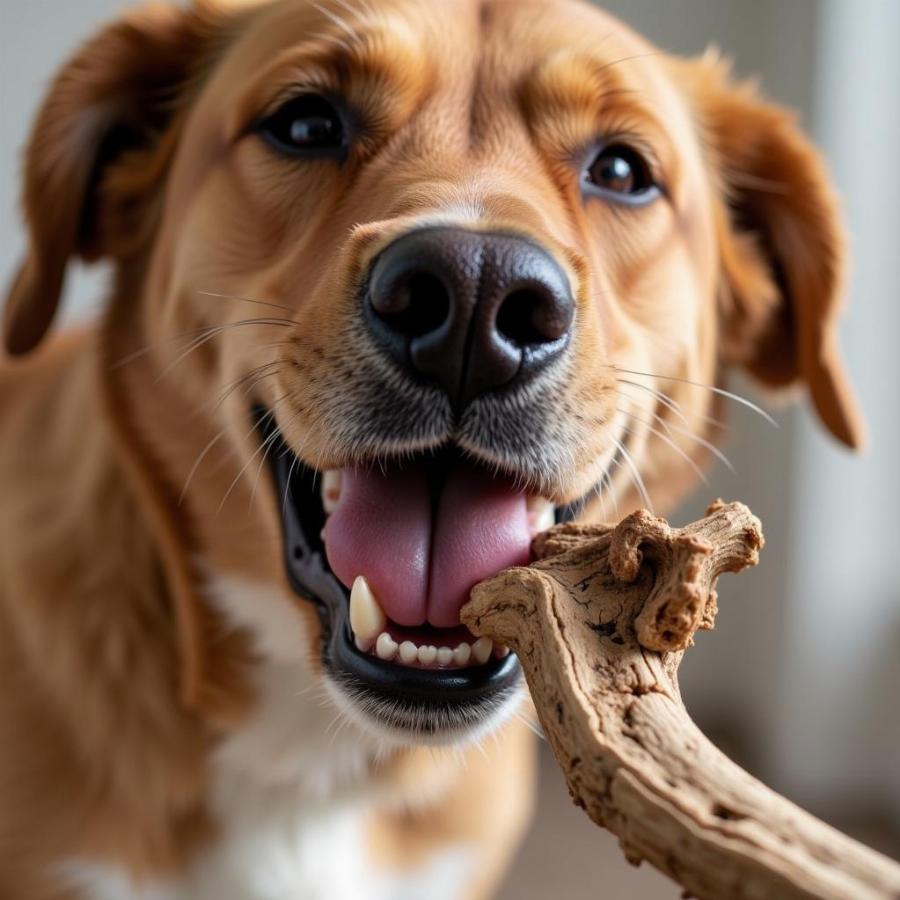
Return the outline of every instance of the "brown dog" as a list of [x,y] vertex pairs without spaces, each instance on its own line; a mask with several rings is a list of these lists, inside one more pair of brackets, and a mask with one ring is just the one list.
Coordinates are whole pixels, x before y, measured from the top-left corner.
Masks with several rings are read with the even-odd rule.
[[[711,450],[712,386],[738,365],[773,387],[803,381],[828,428],[853,446],[861,431],[835,346],[843,268],[843,233],[821,161],[784,112],[730,81],[717,60],[673,61],[592,6],[561,0],[280,0],[247,6],[150,7],[105,28],[62,69],[43,104],[26,153],[24,199],[31,249],[7,299],[0,392],[0,666],[0,895],[9,900],[48,898],[469,898],[490,896],[528,816],[531,747],[514,715],[519,695],[516,658],[462,630],[457,613],[474,581],[527,558],[530,536],[558,516],[622,514],[648,494],[663,508],[685,490]],[[112,260],[115,280],[99,327],[43,341],[72,258]]]

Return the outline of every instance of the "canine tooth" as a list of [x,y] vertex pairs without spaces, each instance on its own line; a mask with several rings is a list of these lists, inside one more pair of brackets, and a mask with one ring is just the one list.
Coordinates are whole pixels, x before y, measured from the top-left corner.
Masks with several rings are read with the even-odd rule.
[[339,470],[328,470],[323,473],[321,487],[321,497],[324,511],[330,515],[337,507],[341,491],[341,474]]
[[374,645],[374,641],[370,639],[364,640],[358,637],[355,637],[355,645],[361,652],[366,653],[371,650]]
[[437,662],[439,666],[444,667],[448,666],[453,660],[454,656],[453,651],[448,647],[442,647],[437,649],[436,656]]
[[536,532],[544,531],[551,527],[555,524],[555,507],[552,502],[542,497],[536,496],[527,498],[527,508],[529,515],[529,520],[532,527]]
[[430,665],[434,663],[437,657],[437,647],[429,645],[427,646],[418,647],[418,659],[421,664],[426,665]]
[[355,636],[363,641],[372,641],[383,631],[387,621],[385,614],[378,603],[367,581],[364,576],[358,576],[355,580],[351,590],[349,615],[351,628]]
[[498,658],[503,659],[507,657],[510,653],[510,648],[504,645],[499,645],[494,649],[495,654]]
[[471,655],[471,646],[467,643],[462,643],[453,651],[453,660],[456,665],[461,666],[465,666],[469,663]]
[[376,653],[379,658],[388,661],[393,660],[397,653],[398,649],[398,645],[388,633],[382,631],[377,640],[375,646]]
[[493,640],[483,637],[477,640],[472,646],[472,655],[478,664],[485,664],[491,656],[493,649]]
[[399,647],[399,656],[401,661],[405,664],[409,665],[416,661],[418,654],[418,649],[414,643],[410,641],[403,641]]

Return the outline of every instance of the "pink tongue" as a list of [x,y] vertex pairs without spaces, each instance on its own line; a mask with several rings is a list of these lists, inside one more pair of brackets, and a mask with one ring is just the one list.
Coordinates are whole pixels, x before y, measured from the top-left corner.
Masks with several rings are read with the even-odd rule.
[[426,623],[445,628],[459,625],[459,612],[474,584],[508,566],[528,564],[530,539],[525,495],[477,471],[457,464],[447,472],[433,500],[424,468],[409,467],[388,472],[346,469],[342,472],[341,499],[326,525],[326,547],[329,564],[342,583],[349,587],[360,573],[366,576],[389,619],[408,628]]

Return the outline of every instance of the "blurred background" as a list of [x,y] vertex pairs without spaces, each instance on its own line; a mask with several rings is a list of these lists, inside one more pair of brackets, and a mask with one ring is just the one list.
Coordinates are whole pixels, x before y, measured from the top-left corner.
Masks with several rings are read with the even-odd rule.
[[[700,726],[732,756],[772,786],[821,817],[900,859],[900,570],[892,555],[900,552],[900,403],[900,303],[897,296],[900,279],[900,120],[900,1],[886,0],[607,0],[599,3],[670,52],[694,55],[713,43],[734,59],[737,73],[759,75],[765,93],[795,109],[828,158],[843,199],[853,245],[854,264],[842,333],[845,352],[870,427],[870,449],[860,458],[840,450],[815,423],[805,406],[776,405],[777,430],[744,409],[732,409],[733,430],[726,449],[737,474],[719,466],[686,506],[671,517],[679,525],[698,516],[710,498],[744,500],[763,519],[768,543],[757,570],[720,581],[720,611],[715,632],[701,634],[681,669],[685,702]],[[124,4],[119,0],[0,0],[0,278],[7,281],[24,246],[17,206],[19,153],[39,100],[53,72],[79,41]],[[502,895],[503,900],[676,898],[679,890],[645,866],[635,872],[624,862],[613,841],[570,805],[562,780],[545,749],[539,816]],[[70,281],[66,309],[69,319],[90,314],[103,290],[103,270],[80,271]],[[755,397],[753,386],[735,381],[736,389]]]

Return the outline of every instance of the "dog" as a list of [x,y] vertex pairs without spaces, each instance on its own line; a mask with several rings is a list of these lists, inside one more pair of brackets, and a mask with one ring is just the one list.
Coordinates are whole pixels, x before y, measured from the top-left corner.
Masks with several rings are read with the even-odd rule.
[[[788,113],[733,79],[715,53],[687,61],[665,55],[598,8],[570,0],[208,0],[190,8],[143,6],[98,32],[60,71],[42,104],[24,155],[23,203],[29,249],[6,297],[0,377],[0,667],[0,894],[7,900],[113,898],[457,900],[492,896],[529,818],[534,759],[516,656],[465,631],[458,615],[472,585],[508,566],[528,563],[530,538],[557,520],[611,518],[652,501],[659,510],[676,502],[715,453],[727,373],[742,368],[767,387],[803,386],[832,435],[855,448],[864,432],[836,345],[846,251],[839,211],[823,162]],[[109,261],[112,282],[98,323],[48,336],[71,260]]]

